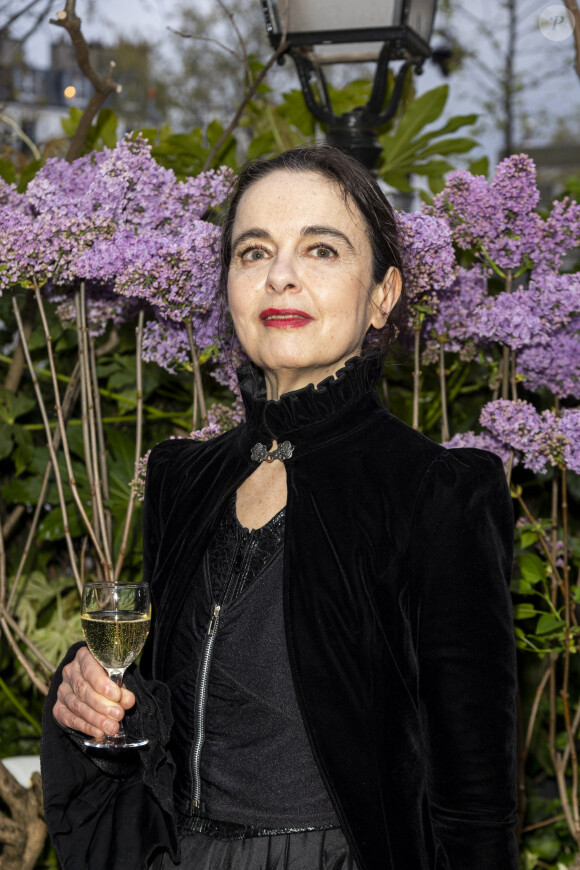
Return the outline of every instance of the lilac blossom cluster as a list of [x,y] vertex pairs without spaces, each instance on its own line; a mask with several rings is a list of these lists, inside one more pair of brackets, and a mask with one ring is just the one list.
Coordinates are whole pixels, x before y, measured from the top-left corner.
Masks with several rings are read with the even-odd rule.
[[580,317],[575,317],[565,326],[553,331],[548,342],[533,344],[523,348],[516,358],[516,371],[522,377],[525,388],[530,391],[537,391],[541,389],[548,389],[559,398],[571,397],[580,400]]
[[580,205],[567,199],[554,205],[548,218],[544,220],[536,211],[539,199],[534,163],[524,154],[508,157],[500,163],[491,182],[465,171],[452,172],[443,191],[434,198],[432,206],[425,211],[447,221],[455,244],[461,249],[470,249],[483,261],[492,263],[498,271],[505,273],[509,270],[515,273],[527,268],[556,269],[560,267],[568,250],[574,249],[580,241]]
[[458,434],[443,445],[450,448],[473,447],[489,450],[500,456],[506,468],[511,459],[513,466],[519,464],[536,473],[546,473],[549,466],[565,467],[575,472],[580,472],[580,409],[563,409],[559,415],[549,409],[539,413],[531,403],[523,400],[514,401],[500,399],[487,403],[482,409],[479,421],[484,430],[479,434],[468,432]]
[[397,214],[397,226],[402,258],[403,275],[410,305],[412,309],[418,305],[432,312],[437,311],[440,297],[452,284],[455,278],[456,264],[450,229],[446,221],[428,214],[418,212],[409,214],[401,213]]
[[580,472],[580,409],[564,409],[558,414],[549,410],[538,412],[531,403],[523,400],[512,401],[500,399],[486,404],[480,413],[480,424],[499,440],[513,451],[523,466],[537,473],[545,473],[548,466],[564,466],[576,472]]
[[[71,164],[59,159],[48,160],[22,194],[3,182],[0,188],[0,245],[2,252],[0,291],[16,284],[29,286],[35,281],[46,288],[48,297],[58,302],[60,314],[64,320],[74,319],[73,290],[86,281],[92,333],[102,333],[108,323],[135,318],[136,301],[163,326],[169,318],[179,323],[191,318],[197,347],[212,345],[218,337],[218,319],[215,301],[219,269],[219,229],[205,218],[228,195],[232,180],[231,170],[224,168],[181,181],[170,171],[158,165],[152,157],[150,145],[141,137],[128,136],[115,147],[83,157]],[[177,353],[171,355],[166,342],[160,349],[158,361],[170,368],[183,359],[183,348],[187,337],[182,326],[182,336],[177,341],[177,329],[171,331]],[[148,341],[149,359],[155,358],[154,342]]]

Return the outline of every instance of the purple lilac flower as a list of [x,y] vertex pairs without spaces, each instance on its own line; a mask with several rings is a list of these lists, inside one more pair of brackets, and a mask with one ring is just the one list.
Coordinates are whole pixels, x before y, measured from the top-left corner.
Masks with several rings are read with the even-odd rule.
[[566,200],[561,203],[554,203],[551,215],[544,221],[536,211],[539,199],[534,162],[525,154],[508,157],[498,165],[493,179],[489,184],[485,178],[461,171],[450,174],[444,190],[434,198],[433,205],[425,208],[426,213],[443,218],[448,222],[454,243],[463,249],[473,249],[481,259],[489,259],[502,271],[517,271],[524,268],[558,268],[567,250],[574,247],[580,239],[580,208],[577,203]]
[[580,310],[580,278],[575,275],[559,275],[553,272],[533,273],[527,288],[522,286],[511,292],[504,292],[485,298],[470,313],[469,319],[465,326],[465,337],[471,337],[476,343],[482,340],[498,342],[516,350],[532,345],[546,345],[553,331],[567,324]]
[[555,466],[563,463],[574,470],[580,467],[580,410],[562,412],[562,417],[558,417],[555,412],[547,410],[539,413],[532,404],[523,400],[512,401],[500,399],[486,404],[480,413],[480,422],[493,436],[518,453],[522,465],[536,473],[545,473],[547,465]]
[[445,221],[424,213],[400,213],[396,216],[402,255],[403,275],[410,304],[422,303],[436,311],[439,295],[450,286],[455,278],[456,264],[449,227]]
[[561,201],[554,201],[551,212],[545,221],[540,219],[535,244],[535,249],[531,255],[536,268],[544,268],[557,270],[561,265],[568,251],[577,247],[580,242],[580,204],[566,197]]
[[545,344],[534,344],[524,347],[518,354],[516,360],[516,372],[524,378],[524,385],[528,390],[535,391],[545,387],[560,398],[569,397],[580,399],[580,317],[576,317],[567,325],[553,331]]
[[148,250],[143,250],[143,256],[135,258],[117,277],[114,285],[117,292],[123,295],[142,299],[154,306],[162,317],[181,321],[196,314],[204,316],[203,326],[206,334],[203,341],[197,340],[197,346],[204,347],[216,340],[217,316],[212,318],[212,309],[216,308],[216,295],[219,277],[219,249],[221,234],[220,228],[206,222],[197,220],[188,225],[177,238],[166,236],[158,236]]
[[135,468],[135,474],[133,478],[129,483],[129,487],[134,493],[136,497],[139,501],[143,501],[145,492],[145,486],[147,466],[151,450],[147,451],[137,462]]
[[538,231],[537,217],[535,210],[539,201],[539,192],[536,185],[536,172],[534,163],[526,154],[510,156],[499,163],[490,186],[491,197],[495,212],[494,219],[486,223],[482,237],[482,242],[491,260],[502,270],[518,269],[529,260],[537,239]]
[[449,225],[453,241],[462,249],[469,249],[477,245],[480,238],[485,229],[485,225],[493,216],[493,207],[488,183],[484,176],[476,176],[465,170],[460,170],[449,174],[444,190],[435,196],[431,207],[426,207],[425,212],[446,220]]
[[[487,299],[488,274],[486,269],[477,264],[470,269],[459,268],[455,282],[440,295],[437,313],[427,316],[423,329],[425,337],[423,360],[425,364],[434,363],[438,360],[439,342],[434,336],[445,337],[445,349],[454,353],[459,353],[462,359],[472,359],[477,349],[472,337],[469,327],[473,314]],[[478,344],[483,343],[478,338]]]
[[175,373],[176,368],[191,362],[191,356],[188,337],[184,325],[173,321],[161,318],[150,320],[145,323],[143,337],[143,359],[147,362],[153,362],[170,373]]
[[[471,431],[462,433],[458,433],[449,440],[443,443],[443,446],[450,449],[457,448],[477,448],[493,452],[501,458],[506,472],[510,458],[510,450],[503,441],[497,438],[492,434],[488,432],[484,432],[477,434]],[[514,466],[517,461],[514,456]]]
[[564,439],[565,443],[562,454],[562,459],[565,466],[575,472],[580,474],[580,408],[573,409],[562,409],[559,421],[559,430]]

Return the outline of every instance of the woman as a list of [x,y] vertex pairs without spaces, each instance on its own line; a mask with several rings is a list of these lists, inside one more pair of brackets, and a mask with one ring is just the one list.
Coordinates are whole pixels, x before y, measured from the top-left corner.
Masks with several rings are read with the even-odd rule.
[[[393,212],[372,177],[352,159],[329,147],[308,147],[250,166],[240,177],[225,220],[222,247],[222,278],[237,335],[252,363],[239,373],[248,422],[211,442],[165,441],[150,456],[145,503],[145,576],[152,584],[155,630],[148,642],[134,691],[119,694],[86,648],[73,649],[48,701],[60,730],[47,715],[44,754],[47,819],[65,868],[144,866],[245,870],[348,870],[515,870],[515,669],[509,589],[513,525],[511,504],[500,459],[480,450],[447,450],[404,425],[382,407],[376,388],[382,365],[381,341],[390,336],[402,311],[400,265]],[[125,712],[150,731],[151,745],[133,761],[93,761],[71,747],[75,734],[113,733]]]

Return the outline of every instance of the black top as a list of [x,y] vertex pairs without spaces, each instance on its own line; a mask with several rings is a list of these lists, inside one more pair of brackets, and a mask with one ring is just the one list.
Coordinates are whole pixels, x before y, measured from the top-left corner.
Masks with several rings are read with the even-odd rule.
[[[282,590],[282,579],[285,509],[262,527],[251,532],[241,526],[237,519],[234,494],[192,585],[204,584],[207,600],[222,605],[209,665],[203,719],[205,734],[200,757],[202,817],[234,824],[211,828],[224,839],[261,833],[338,827],[339,823],[312,756],[293,687],[284,632]],[[173,690],[173,702],[192,719],[201,690],[205,623],[197,608],[191,606],[191,598],[184,606],[177,630],[181,647],[191,666]],[[194,764],[195,740],[185,747],[181,728],[175,734],[173,753]],[[191,818],[188,795],[182,794],[181,810]],[[181,828],[187,830],[196,824],[182,820]]]
[[[46,818],[64,870],[145,867],[158,850],[176,855],[172,757],[163,751],[173,712],[167,687],[180,679],[176,662],[181,659],[174,628],[195,575],[234,492],[257,467],[250,454],[255,443],[289,440],[296,449],[285,463],[288,483],[284,545],[284,620],[293,684],[312,751],[356,863],[363,870],[517,870],[516,815],[515,651],[509,589],[513,542],[513,509],[500,458],[476,449],[444,450],[384,410],[374,385],[380,373],[380,358],[350,359],[334,380],[287,394],[275,403],[264,398],[257,379],[241,379],[248,406],[248,422],[211,441],[168,440],[152,450],[148,464],[144,517],[144,578],[152,584],[153,623],[139,671],[128,671],[127,683],[137,694],[137,704],[126,715],[129,733],[145,733],[151,743],[137,754],[133,772],[105,777],[95,762],[73,748],[68,735],[52,723],[51,711],[61,676],[57,674],[46,707],[42,753]],[[200,597],[199,606],[209,621],[208,602]],[[189,771],[179,768],[180,782]]]

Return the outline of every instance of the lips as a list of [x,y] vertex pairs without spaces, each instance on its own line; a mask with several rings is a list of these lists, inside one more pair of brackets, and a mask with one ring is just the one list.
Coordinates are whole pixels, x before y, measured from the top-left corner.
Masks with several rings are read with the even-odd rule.
[[262,311],[259,316],[264,326],[274,328],[295,328],[305,326],[315,318],[303,311],[295,309],[276,309],[270,308]]

